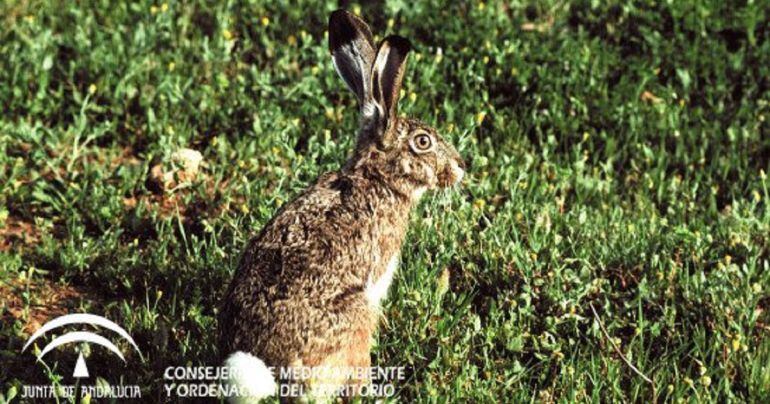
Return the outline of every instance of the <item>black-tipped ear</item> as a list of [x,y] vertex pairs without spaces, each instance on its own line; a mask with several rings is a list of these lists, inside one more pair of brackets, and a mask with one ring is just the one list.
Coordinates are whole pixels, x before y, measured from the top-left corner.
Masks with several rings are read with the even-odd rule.
[[365,22],[355,15],[344,10],[337,10],[331,14],[329,21],[329,49],[332,55],[334,66],[338,73],[358,99],[360,106],[363,110],[371,98],[370,77],[370,68],[374,58],[374,51],[371,30]]
[[[372,83],[372,96],[374,100],[381,108],[386,120],[383,135],[388,137],[390,125],[397,119],[397,106],[406,64],[407,53],[411,50],[411,43],[405,38],[395,35],[391,35],[384,39],[380,45],[372,69],[371,77]],[[383,143],[387,143],[387,139],[383,139]]]

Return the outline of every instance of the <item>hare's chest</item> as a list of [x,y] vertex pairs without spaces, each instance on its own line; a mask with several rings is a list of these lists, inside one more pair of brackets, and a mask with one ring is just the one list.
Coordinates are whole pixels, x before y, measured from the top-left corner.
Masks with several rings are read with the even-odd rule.
[[382,301],[386,296],[393,279],[395,273],[398,265],[398,255],[394,254],[388,262],[385,272],[380,275],[379,278],[370,277],[367,282],[366,291],[366,297],[370,305],[375,308],[379,308]]

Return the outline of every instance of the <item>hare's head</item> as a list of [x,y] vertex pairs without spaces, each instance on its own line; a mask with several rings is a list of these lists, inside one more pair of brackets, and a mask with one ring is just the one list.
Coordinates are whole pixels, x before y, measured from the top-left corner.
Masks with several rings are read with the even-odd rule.
[[403,194],[416,198],[427,189],[450,186],[460,181],[464,173],[464,164],[456,150],[439,136],[435,129],[415,119],[398,117],[397,106],[408,53],[411,47],[407,39],[394,35],[386,37],[375,50],[371,32],[366,23],[356,16],[343,10],[338,10],[331,15],[329,25],[329,45],[335,68],[350,89],[358,99],[361,115],[361,124],[354,155],[347,167],[365,170],[377,175]]

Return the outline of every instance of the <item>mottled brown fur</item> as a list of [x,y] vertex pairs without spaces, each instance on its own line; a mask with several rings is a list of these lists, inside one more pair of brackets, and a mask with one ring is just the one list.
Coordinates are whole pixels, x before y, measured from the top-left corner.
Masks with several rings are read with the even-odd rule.
[[[379,310],[367,301],[366,290],[368,285],[382,276],[391,258],[398,255],[406,233],[410,211],[419,199],[420,190],[449,186],[458,180],[462,162],[456,151],[439,137],[435,130],[416,120],[397,117],[395,105],[383,105],[397,100],[406,51],[401,50],[403,58],[394,60],[384,73],[397,68],[396,83],[380,85],[381,92],[390,93],[392,101],[367,94],[358,94],[364,112],[366,99],[377,104],[373,114],[363,114],[356,147],[349,160],[340,171],[325,174],[294,200],[283,207],[247,245],[224,301],[219,322],[221,351],[223,355],[238,351],[250,352],[272,367],[301,365],[369,366],[370,339],[377,327]],[[416,136],[429,136],[432,142],[432,150],[417,152],[412,144]],[[348,14],[339,14],[331,19],[344,18],[354,22],[360,35],[362,21]],[[344,63],[335,52],[335,63]],[[348,83],[358,78],[344,77]],[[390,44],[387,38],[380,49]]]

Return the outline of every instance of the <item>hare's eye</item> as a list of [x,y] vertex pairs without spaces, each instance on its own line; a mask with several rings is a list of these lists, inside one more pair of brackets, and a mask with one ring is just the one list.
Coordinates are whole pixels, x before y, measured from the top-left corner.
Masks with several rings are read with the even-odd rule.
[[431,137],[426,133],[419,133],[412,138],[412,146],[415,152],[424,152],[430,150],[432,146],[433,142]]

